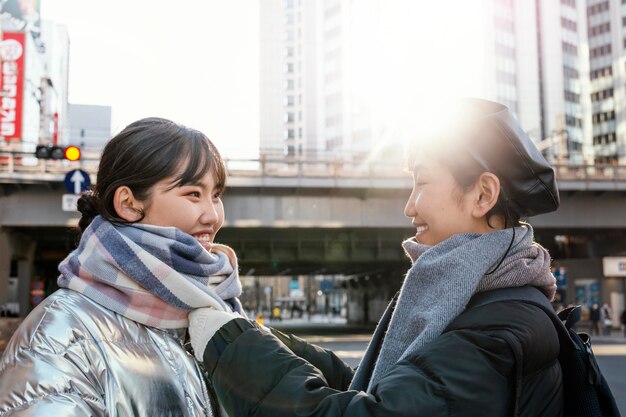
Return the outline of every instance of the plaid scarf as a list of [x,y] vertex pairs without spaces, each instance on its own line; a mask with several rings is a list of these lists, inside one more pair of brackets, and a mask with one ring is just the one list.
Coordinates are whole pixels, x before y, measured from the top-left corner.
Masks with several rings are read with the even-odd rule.
[[79,246],[59,266],[58,285],[81,293],[101,305],[130,319],[150,327],[165,328],[184,328],[188,326],[188,312],[196,308],[209,306],[226,311],[236,311],[245,316],[237,298],[241,293],[236,255],[230,247],[215,244],[209,253],[192,236],[172,227],[162,227],[142,224],[116,225],[97,216],[83,233]]

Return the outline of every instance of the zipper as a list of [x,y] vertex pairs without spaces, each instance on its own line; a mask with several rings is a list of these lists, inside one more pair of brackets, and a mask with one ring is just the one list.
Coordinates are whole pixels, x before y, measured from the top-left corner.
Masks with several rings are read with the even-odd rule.
[[588,377],[588,382],[593,385],[597,386],[601,384],[601,374],[598,365],[596,361],[591,347],[590,338],[589,338],[583,342],[584,344],[587,355],[587,359],[589,368]]

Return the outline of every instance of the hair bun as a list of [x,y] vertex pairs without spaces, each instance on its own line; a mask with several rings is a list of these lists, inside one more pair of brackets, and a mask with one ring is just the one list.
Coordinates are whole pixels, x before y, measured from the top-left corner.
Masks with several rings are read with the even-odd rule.
[[98,207],[98,199],[91,190],[86,192],[81,195],[77,202],[77,209],[83,215],[79,221],[79,227],[82,233],[86,229],[93,219],[99,214]]

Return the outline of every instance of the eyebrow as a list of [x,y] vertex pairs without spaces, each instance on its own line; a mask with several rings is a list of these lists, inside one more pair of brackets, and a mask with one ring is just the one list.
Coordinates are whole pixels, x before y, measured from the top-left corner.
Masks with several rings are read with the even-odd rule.
[[[185,184],[181,184],[180,187],[187,186],[192,186],[199,187],[205,189],[209,189],[209,185],[205,183],[202,181],[196,181],[194,182]],[[213,189],[221,191],[224,191],[226,185],[218,181],[214,184]]]

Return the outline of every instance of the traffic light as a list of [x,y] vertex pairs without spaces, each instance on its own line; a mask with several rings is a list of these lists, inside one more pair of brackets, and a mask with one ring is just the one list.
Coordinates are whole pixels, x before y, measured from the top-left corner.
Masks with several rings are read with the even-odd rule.
[[66,147],[64,151],[64,158],[70,161],[76,161],[80,159],[81,155],[81,151],[79,147],[72,145]]
[[72,145],[65,147],[45,145],[38,145],[35,152],[35,156],[40,159],[65,159],[71,161],[76,161],[80,159],[81,153],[80,148],[76,146]]

